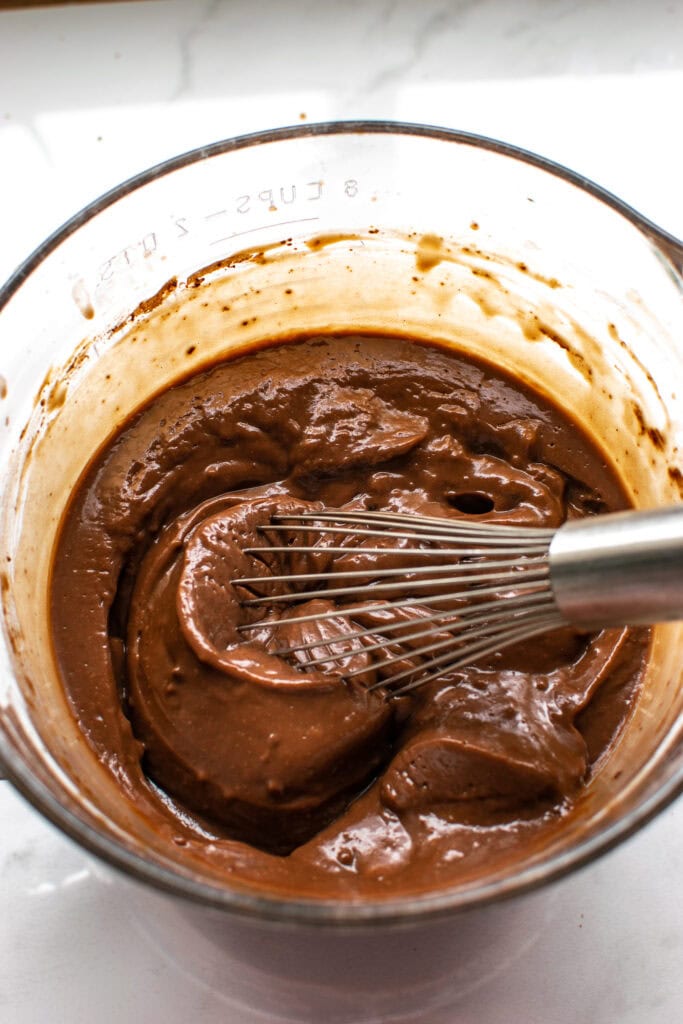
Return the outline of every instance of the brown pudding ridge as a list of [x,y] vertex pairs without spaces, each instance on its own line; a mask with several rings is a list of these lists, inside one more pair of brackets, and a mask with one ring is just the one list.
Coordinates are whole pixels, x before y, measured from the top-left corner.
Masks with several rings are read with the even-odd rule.
[[[51,597],[54,650],[64,686],[80,728],[129,801],[166,842],[236,883],[303,897],[376,898],[442,888],[524,858],[559,827],[592,770],[614,742],[635,698],[647,652],[647,630],[607,630],[590,635],[567,628],[449,673],[400,699],[388,701],[375,665],[382,655],[343,637],[357,627],[373,626],[375,640],[398,612],[382,609],[306,624],[287,621],[308,611],[335,611],[334,599],[317,598],[257,611],[243,608],[232,579],[300,569],[363,569],[371,589],[374,568],[391,564],[391,554],[366,555],[360,542],[335,555],[328,535],[311,532],[313,555],[252,557],[242,551],[269,538],[258,531],[273,515],[327,507],[388,510],[499,523],[558,527],[565,519],[625,507],[625,489],[599,449],[560,408],[499,371],[438,346],[392,337],[332,334],[298,339],[225,361],[165,391],[128,422],[90,465],[67,510],[54,558]],[[328,643],[347,653],[339,671],[305,668]],[[274,649],[319,638],[321,646],[281,658]],[[260,628],[245,637],[236,626],[261,617]],[[340,670],[365,669],[346,682]],[[409,625],[422,612],[402,611]]]

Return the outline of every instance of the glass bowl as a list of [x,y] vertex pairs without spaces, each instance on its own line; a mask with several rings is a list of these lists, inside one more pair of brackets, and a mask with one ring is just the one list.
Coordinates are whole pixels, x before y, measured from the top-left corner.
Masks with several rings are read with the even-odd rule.
[[[82,742],[57,678],[49,642],[47,595],[53,543],[69,493],[92,453],[131,411],[176,377],[263,340],[330,328],[382,330],[439,340],[505,367],[570,408],[578,421],[600,438],[639,508],[680,501],[683,373],[683,246],[586,178],[532,154],[482,137],[425,126],[372,122],[346,122],[301,126],[227,140],[174,158],[133,178],[86,207],[33,253],[0,291],[0,372],[5,412],[0,429],[4,501],[1,520],[3,619],[0,656],[0,761],[7,776],[39,811],[86,848],[139,882],[201,904],[265,921],[344,925],[418,922],[502,899],[548,882],[595,857],[632,833],[675,796],[683,787],[683,625],[657,626],[646,684],[627,728],[605,765],[594,776],[562,833],[511,870],[423,894],[365,902],[287,898],[248,889],[229,879],[200,873],[161,847],[130,812],[112,777]],[[145,327],[170,311],[177,297],[220,277],[232,311],[220,330],[197,320],[194,347],[181,332],[165,332],[145,348]]]

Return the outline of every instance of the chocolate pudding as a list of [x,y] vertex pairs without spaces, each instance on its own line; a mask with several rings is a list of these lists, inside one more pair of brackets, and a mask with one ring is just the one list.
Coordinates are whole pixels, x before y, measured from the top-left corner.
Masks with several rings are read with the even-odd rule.
[[[627,507],[626,491],[601,450],[562,409],[499,370],[437,345],[395,337],[321,334],[267,347],[224,361],[169,388],[133,416],[92,460],[67,509],[54,556],[50,597],[54,650],[63,684],[82,733],[148,827],[213,873],[248,887],[296,896],[332,899],[379,898],[440,889],[526,857],[558,829],[617,738],[637,694],[648,650],[648,630],[613,629],[591,634],[567,628],[497,653],[393,699],[379,664],[389,643],[410,663],[415,654],[397,633],[381,633],[400,613],[408,624],[419,621],[429,597],[407,607],[342,610],[334,596],[307,597],[302,583],[295,604],[244,606],[243,599],[261,591],[234,584],[240,578],[320,570],[364,570],[368,594],[392,552],[368,553],[362,539],[340,541],[311,528],[308,555],[244,553],[255,546],[286,546],[295,536],[267,532],[273,517],[328,508],[390,511],[503,524],[558,527],[568,519]],[[344,652],[336,665],[308,664],[330,650]],[[295,618],[320,611],[340,614],[305,623]],[[372,626],[371,640],[347,636]]]

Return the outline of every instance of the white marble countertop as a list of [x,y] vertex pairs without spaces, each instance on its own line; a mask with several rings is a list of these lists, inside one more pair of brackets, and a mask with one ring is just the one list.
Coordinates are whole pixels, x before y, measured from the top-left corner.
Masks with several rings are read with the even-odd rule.
[[[683,93],[683,3],[549,0],[248,0],[150,1],[0,12],[0,278],[4,279],[38,242],[72,213],[109,187],[167,156],[220,138],[286,124],[342,118],[382,118],[442,124],[500,138],[552,157],[593,178],[673,233],[683,237],[683,206],[680,98]],[[0,782],[0,1020],[6,1024],[156,1022],[264,1021],[270,1019],[235,1005],[209,981],[165,956],[137,924],[132,906],[104,882],[86,857]],[[624,846],[554,888],[551,911],[518,957],[500,965],[492,978],[440,1012],[403,1019],[431,1024],[667,1024],[680,1019],[683,991],[683,807],[679,802]]]

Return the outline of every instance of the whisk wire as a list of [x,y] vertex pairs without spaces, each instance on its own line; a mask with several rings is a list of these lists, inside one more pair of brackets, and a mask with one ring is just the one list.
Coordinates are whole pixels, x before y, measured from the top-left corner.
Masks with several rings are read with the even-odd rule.
[[[450,590],[444,593],[426,595],[421,598],[414,595],[400,600],[376,602],[366,605],[351,604],[347,609],[343,607],[328,611],[309,613],[275,621],[270,620],[267,624],[271,625],[312,622],[338,618],[342,616],[349,617],[355,613],[378,611],[393,608],[423,606],[428,599],[430,603],[464,600],[472,596],[470,589],[457,592]],[[543,581],[532,580],[515,584],[515,591],[529,591],[538,592]],[[500,585],[476,588],[476,597],[482,597],[492,595],[500,595],[501,591]],[[242,624],[237,627],[238,632],[263,629],[264,621],[260,620],[255,622]],[[312,592],[307,592],[305,596],[310,597]],[[324,595],[330,593],[323,590]]]
[[476,522],[460,519],[451,519],[389,512],[328,510],[323,511],[290,515],[274,515],[271,522],[276,525],[292,522],[337,523],[347,523],[365,525],[371,525],[383,523],[398,525],[415,533],[433,530],[443,533],[479,534],[483,538],[498,535],[503,537],[537,539],[542,537],[549,542],[554,532],[551,528],[535,527],[524,527],[513,524],[500,524],[489,522]]
[[[335,580],[344,578],[353,579],[381,578],[401,576],[404,580],[407,572],[425,574],[443,574],[454,569],[452,565],[422,566],[415,566],[409,569],[394,567],[379,569],[372,568],[355,570],[340,570],[305,573],[296,573],[264,577],[240,578],[233,581],[235,585],[274,584],[331,579],[332,575]],[[523,569],[545,566],[542,558],[526,560],[523,567],[519,567],[519,561],[515,556],[504,560],[457,564],[458,571],[466,574],[480,572],[484,566],[488,572],[517,567],[519,572]],[[293,595],[294,597],[305,595],[306,591]],[[379,549],[379,553],[388,554],[386,550]],[[293,549],[298,553],[301,549]],[[414,555],[416,552],[407,552]]]
[[[428,556],[481,557],[490,555],[490,547],[422,548],[395,548],[379,547],[375,548],[342,546],[337,547],[314,545],[285,545],[281,546],[270,545],[243,549],[244,554],[258,557],[263,555],[275,553],[298,554],[335,554],[346,555],[357,552],[363,555],[385,555],[390,554],[398,556]],[[541,553],[547,550],[547,545],[539,544],[533,546],[525,544],[525,554]],[[517,548],[507,556],[511,561],[519,557]],[[505,551],[501,551],[501,556],[505,556]]]
[[[472,631],[476,631],[478,635],[483,635],[479,627],[488,629],[504,621],[509,622],[511,611],[507,607],[490,602],[485,605],[477,605],[469,612],[478,611],[476,615],[472,614],[453,617],[453,612],[441,613],[438,619],[432,614],[418,620],[422,628],[402,634],[396,639],[402,644],[437,635],[445,629],[450,633],[447,642],[465,637]],[[381,632],[384,638],[390,631],[389,626],[371,627],[341,637],[346,642]],[[368,654],[387,646],[391,641],[384,639],[368,644],[364,644],[362,648],[363,653]],[[296,650],[325,646],[319,639],[299,648],[279,650],[279,654],[292,653]],[[328,657],[319,657],[306,663],[311,667],[331,661],[338,660],[339,655],[335,654]],[[404,653],[402,657],[418,655],[426,653],[425,649],[420,648]],[[540,607],[547,606],[547,595],[543,594],[537,602]],[[518,604],[516,610],[530,611],[529,607]],[[403,622],[399,624],[405,629],[410,624]],[[385,663],[379,663],[373,667],[378,668]]]
[[[421,616],[413,624],[399,618],[393,622],[370,626],[344,634],[344,641],[350,641],[376,634],[380,631],[384,635],[418,624],[423,626],[427,623],[444,623],[444,620],[453,619],[454,613],[452,609],[437,611]],[[535,605],[548,603],[547,591],[541,590],[521,595],[511,600],[515,603],[513,609],[506,603],[497,614],[508,618],[511,611],[526,609],[530,610]],[[282,656],[324,646],[324,642],[320,638],[280,649],[276,652]],[[457,613],[458,621],[469,620],[490,613],[482,612],[482,608],[491,608],[491,604],[486,605],[478,604],[469,608],[459,609]],[[398,607],[396,603],[388,603],[365,608],[353,607],[342,614],[347,616]],[[416,638],[421,634],[405,634],[400,639],[405,641]],[[293,617],[286,621],[291,622],[304,621],[305,617]],[[364,647],[365,651],[372,651],[376,645]],[[314,665],[317,661],[309,661],[308,665]],[[385,646],[381,642],[376,647]],[[320,663],[331,659],[321,659]]]
[[[244,549],[244,554],[261,559],[268,555],[374,558],[391,557],[393,564],[346,568],[333,562],[324,570],[303,561],[304,570],[232,580],[235,587],[284,588],[282,593],[254,593],[240,602],[245,608],[302,603],[321,598],[344,603],[334,608],[240,624],[240,632],[337,620],[354,620],[355,627],[332,638],[314,637],[275,651],[282,656],[313,652],[305,667],[344,665],[353,654],[373,655],[369,662],[342,672],[348,680],[372,670],[381,676],[369,689],[386,688],[393,697],[534,635],[566,624],[554,601],[548,553],[554,530],[381,512],[329,510],[275,517],[259,531],[274,541]],[[380,621],[358,626],[357,618],[375,614]],[[423,608],[417,618],[407,618],[401,612]],[[286,534],[289,543],[277,544],[277,534]],[[373,538],[381,538],[383,545],[372,544]]]
[[[423,579],[406,582],[405,578],[395,582],[346,587],[331,588],[272,595],[248,599],[241,603],[245,607],[276,603],[289,603],[317,598],[348,597],[358,594],[366,594],[370,589],[375,594],[428,588],[434,586],[435,582],[431,579]],[[518,582],[538,582],[548,579],[548,566],[527,568],[523,565],[516,570],[514,578],[500,582],[496,588],[498,592],[518,586]],[[457,587],[464,582],[471,584],[489,582],[496,574],[480,572],[467,578],[460,575],[440,576],[436,582]],[[476,590],[472,589],[466,592],[466,596],[473,596]],[[364,572],[365,578],[373,573]]]
[[[395,675],[388,680],[380,680],[368,689],[373,690],[388,686],[392,687],[391,696],[398,697],[445,674],[466,666],[474,661],[496,653],[524,640],[558,627],[564,624],[564,620],[559,616],[551,613],[545,618],[536,620],[514,629],[510,629],[485,638],[480,642],[461,649],[459,656],[451,661],[449,652],[417,667]],[[397,689],[393,689],[394,684],[401,679],[416,674],[416,678]],[[434,671],[420,674],[437,665]]]
[[[494,637],[506,635],[510,628],[509,623],[501,628],[501,621],[490,622],[484,619],[481,623],[468,623],[458,635],[458,631],[449,631],[450,635],[432,643],[393,655],[377,662],[373,663],[372,668],[377,671],[399,662],[405,662],[407,658],[421,657],[441,650],[448,649],[447,658],[451,657],[453,649],[460,650],[470,637],[475,637],[478,643]],[[426,665],[414,666],[392,677],[392,685],[405,675],[412,675],[421,668],[428,667],[433,663],[429,661]],[[366,666],[346,672],[345,677],[350,678],[368,670]],[[526,625],[530,626],[536,621],[547,617],[538,615],[537,619],[527,620]],[[436,631],[432,631],[429,635],[433,636]],[[476,643],[470,650],[476,649]]]
[[[487,534],[481,534],[481,527],[476,531],[465,531],[446,529],[441,531],[432,527],[428,529],[394,530],[369,529],[340,525],[303,524],[297,522],[290,524],[276,524],[259,526],[259,532],[268,532],[309,533],[313,530],[321,534],[344,534],[356,537],[378,537],[400,539],[417,539],[423,542],[441,542],[445,540],[454,540],[471,541],[474,536],[484,538]],[[514,532],[510,534],[493,535],[487,542],[492,546],[505,546],[517,548],[521,541],[542,544],[538,536],[527,536]],[[513,532],[517,528],[510,527]]]

